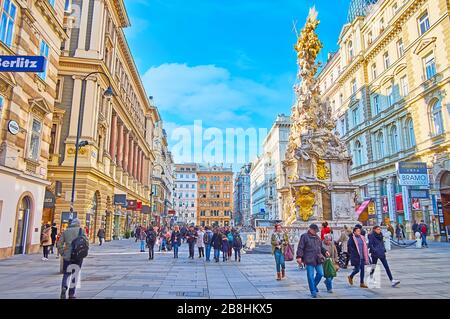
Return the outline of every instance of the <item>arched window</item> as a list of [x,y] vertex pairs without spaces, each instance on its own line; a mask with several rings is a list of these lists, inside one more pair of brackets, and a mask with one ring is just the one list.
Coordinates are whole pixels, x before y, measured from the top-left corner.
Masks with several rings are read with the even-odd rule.
[[354,55],[353,45],[352,41],[349,41],[348,44],[348,50],[349,60],[352,60]]
[[382,132],[380,132],[377,134],[376,141],[376,148],[378,159],[380,159],[384,158],[384,137]]
[[415,138],[414,131],[413,122],[411,118],[408,118],[405,122],[406,143],[406,144],[408,148],[409,148],[415,145]]
[[355,162],[356,166],[358,166],[362,165],[362,146],[360,141],[358,140],[356,140],[355,143],[354,154],[355,158]]
[[444,132],[442,114],[442,110],[441,103],[438,99],[432,104],[431,111],[431,115],[432,127],[434,135],[439,135],[443,133]]
[[394,154],[398,152],[399,151],[398,138],[398,133],[397,128],[395,125],[391,127],[390,134],[391,153]]

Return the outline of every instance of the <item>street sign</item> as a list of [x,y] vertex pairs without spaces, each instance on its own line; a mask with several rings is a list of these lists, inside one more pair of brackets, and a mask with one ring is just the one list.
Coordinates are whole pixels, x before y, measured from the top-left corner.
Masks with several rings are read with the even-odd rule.
[[11,134],[16,135],[18,134],[20,130],[20,126],[19,125],[16,121],[12,120],[11,119],[8,123],[8,130]]
[[410,189],[410,196],[411,198],[422,199],[429,199],[429,190],[415,189]]
[[397,171],[399,179],[399,186],[429,186],[428,172],[426,163],[416,162],[399,162],[395,165],[397,166]]
[[45,56],[24,56],[0,55],[0,72],[42,72],[45,70],[46,60]]

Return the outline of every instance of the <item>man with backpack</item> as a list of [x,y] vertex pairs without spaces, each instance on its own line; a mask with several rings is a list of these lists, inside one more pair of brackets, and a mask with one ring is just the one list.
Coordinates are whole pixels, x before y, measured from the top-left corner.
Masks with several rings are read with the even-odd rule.
[[233,243],[234,239],[233,232],[236,230],[232,229],[231,231],[229,230],[227,230],[228,248],[228,260],[230,260],[232,256]]
[[205,247],[206,255],[206,261],[209,262],[210,262],[211,247],[212,238],[213,236],[213,232],[211,231],[209,226],[205,226],[205,233],[203,239]]
[[235,261],[241,261],[241,257],[242,241],[241,237],[238,231],[236,229],[233,234],[233,248],[235,252]]
[[418,227],[418,231],[420,232],[422,240],[422,247],[424,247],[428,248],[428,245],[426,239],[428,231],[428,227],[424,222],[424,220],[421,220],[421,222]]
[[186,237],[189,247],[189,258],[194,259],[194,249],[196,241],[198,237],[196,231],[194,230],[194,226],[190,226],[188,232],[186,233]]
[[157,238],[157,234],[154,228],[150,225],[147,232],[146,241],[147,245],[149,249],[149,260],[153,260],[154,258],[154,246]]
[[[71,222],[68,228],[63,232],[59,241],[58,242],[58,251],[63,257],[63,273],[62,286],[60,298],[62,299],[66,299],[67,290],[69,290],[69,299],[76,299],[75,294],[77,277],[73,273],[80,274],[70,267],[68,266],[75,265],[81,270],[83,259],[87,256],[89,248],[89,241],[83,229],[81,228],[79,219],[75,218]],[[72,277],[70,288],[68,286],[68,280],[71,275]]]

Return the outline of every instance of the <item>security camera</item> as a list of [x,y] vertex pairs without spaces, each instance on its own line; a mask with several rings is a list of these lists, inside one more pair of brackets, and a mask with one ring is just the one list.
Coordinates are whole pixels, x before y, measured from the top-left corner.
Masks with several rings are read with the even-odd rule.
[[78,145],[79,148],[89,145],[89,142],[87,141],[80,141]]

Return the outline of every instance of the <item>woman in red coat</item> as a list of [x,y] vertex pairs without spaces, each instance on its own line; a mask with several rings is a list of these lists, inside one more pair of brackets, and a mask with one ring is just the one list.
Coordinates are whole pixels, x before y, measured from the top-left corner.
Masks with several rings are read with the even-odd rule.
[[331,233],[331,228],[329,227],[327,222],[326,221],[322,223],[321,235],[321,239],[323,242],[325,235],[326,235],[330,233]]

